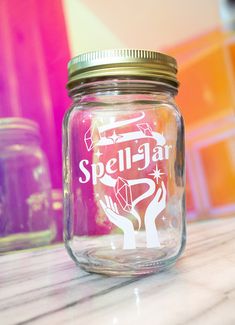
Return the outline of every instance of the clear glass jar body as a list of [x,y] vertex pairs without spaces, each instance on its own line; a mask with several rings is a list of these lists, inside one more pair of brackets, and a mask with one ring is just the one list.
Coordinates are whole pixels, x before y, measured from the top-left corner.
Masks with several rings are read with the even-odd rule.
[[146,80],[118,79],[98,81],[83,85],[72,91],[74,104],[64,117],[64,222],[64,234],[67,250],[74,260],[87,271],[116,275],[140,275],[160,271],[170,266],[178,259],[185,245],[185,193],[184,158],[184,130],[183,119],[174,101],[175,91],[169,86]]
[[40,146],[40,137],[37,124],[29,120],[18,118],[0,119],[0,253],[12,251],[20,249],[26,249],[43,245],[49,244],[54,236],[52,228],[51,217],[51,185],[47,159]]

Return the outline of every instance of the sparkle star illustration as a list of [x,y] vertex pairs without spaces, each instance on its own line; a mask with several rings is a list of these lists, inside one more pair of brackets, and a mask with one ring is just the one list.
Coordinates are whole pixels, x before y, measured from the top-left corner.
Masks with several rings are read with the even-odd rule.
[[160,169],[158,169],[157,165],[154,171],[153,169],[153,173],[148,174],[154,177],[154,180],[155,178],[158,185],[158,183],[159,177],[161,180],[161,176],[165,174],[163,173],[162,173]]
[[102,154],[99,150],[98,148],[98,151],[94,154],[99,158]]
[[121,139],[121,136],[117,135],[115,131],[114,130],[112,136],[108,137],[113,140],[113,141],[115,144],[120,137]]

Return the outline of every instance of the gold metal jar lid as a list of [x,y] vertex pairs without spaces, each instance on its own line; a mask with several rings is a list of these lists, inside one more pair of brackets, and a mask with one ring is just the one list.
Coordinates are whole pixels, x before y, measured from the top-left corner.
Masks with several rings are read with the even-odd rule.
[[86,80],[95,79],[102,77],[121,77],[119,76],[128,77],[140,77],[156,80],[170,85],[176,88],[178,87],[178,82],[176,77],[177,71],[177,61],[172,57],[162,53],[153,51],[133,49],[111,49],[109,50],[103,50],[90,52],[78,55],[69,61],[68,68],[69,80],[67,86],[68,90],[72,88],[76,85],[85,82]]

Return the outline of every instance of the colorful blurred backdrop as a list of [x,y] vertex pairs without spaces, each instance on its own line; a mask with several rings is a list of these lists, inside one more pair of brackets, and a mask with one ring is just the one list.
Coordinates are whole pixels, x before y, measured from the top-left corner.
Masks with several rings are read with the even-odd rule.
[[149,49],[163,51],[176,57],[179,63],[179,78],[181,85],[177,101],[185,118],[186,126],[187,172],[187,215],[189,220],[227,216],[235,213],[235,35],[233,31],[235,18],[234,1],[198,0],[164,0],[127,1],[99,0],[0,0],[0,117],[20,116],[32,119],[39,122],[43,139],[43,148],[48,156],[53,186],[57,191],[62,187],[61,172],[61,127],[63,114],[70,104],[65,87],[67,80],[67,63],[70,58],[82,52],[99,49],[128,47]]

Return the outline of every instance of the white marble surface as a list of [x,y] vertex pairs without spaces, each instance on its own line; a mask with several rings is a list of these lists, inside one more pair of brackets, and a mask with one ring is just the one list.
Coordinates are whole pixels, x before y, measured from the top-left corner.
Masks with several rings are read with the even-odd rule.
[[185,324],[222,325],[235,325],[235,217],[222,220],[202,222],[188,226],[188,244],[184,255],[175,266],[169,271],[142,278],[110,278],[93,274],[89,274],[79,269],[70,258],[63,247],[39,250],[34,252],[20,253],[0,257],[0,325],[21,324],[58,325],[62,324],[95,325],[157,324],[181,325]]

